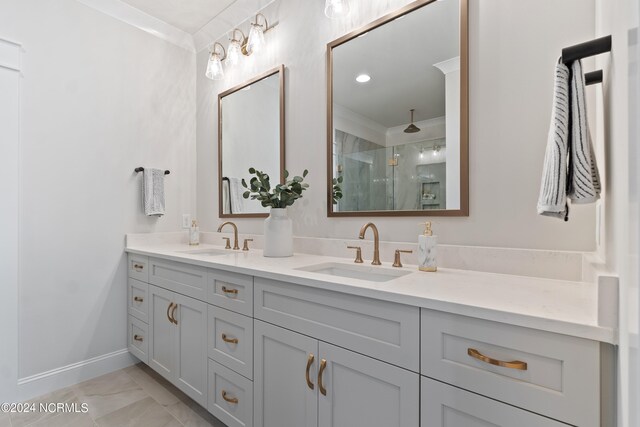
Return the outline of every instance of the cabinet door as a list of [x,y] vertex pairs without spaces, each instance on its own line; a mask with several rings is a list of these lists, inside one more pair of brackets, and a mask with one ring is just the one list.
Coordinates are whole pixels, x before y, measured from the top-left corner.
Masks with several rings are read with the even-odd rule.
[[419,427],[419,374],[322,342],[319,342],[319,367],[326,360],[326,366],[318,379],[319,389],[318,427]]
[[171,311],[175,304],[173,292],[151,285],[149,287],[149,351],[149,366],[155,370],[161,375],[170,381],[174,381],[177,355],[175,342],[176,336],[176,327],[170,320]]
[[[259,427],[317,427],[317,391],[318,341],[294,332],[256,320],[254,324],[254,426]],[[314,360],[309,366],[309,379],[312,387],[308,386],[306,374],[310,354]]]
[[568,425],[470,392],[422,376],[421,393],[421,427],[510,427],[514,426],[523,427],[567,427]]
[[171,314],[177,322],[175,326],[177,333],[175,344],[177,351],[177,361],[175,367],[175,385],[190,397],[203,406],[207,406],[207,339],[206,335],[207,325],[207,304],[201,301],[178,294],[174,294],[173,300],[179,307]]

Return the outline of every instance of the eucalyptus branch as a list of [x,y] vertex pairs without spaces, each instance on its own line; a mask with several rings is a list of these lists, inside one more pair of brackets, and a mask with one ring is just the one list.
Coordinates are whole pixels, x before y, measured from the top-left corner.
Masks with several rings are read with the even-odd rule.
[[309,171],[305,169],[302,176],[295,176],[290,180],[286,180],[289,177],[289,172],[285,170],[284,176],[285,176],[285,184],[278,184],[272,189],[269,175],[252,167],[249,169],[249,173],[255,175],[250,180],[248,185],[244,179],[242,179],[242,186],[248,190],[243,193],[243,198],[261,201],[262,207],[283,208],[293,205],[296,200],[302,198],[302,192],[308,189],[309,185],[303,182]]

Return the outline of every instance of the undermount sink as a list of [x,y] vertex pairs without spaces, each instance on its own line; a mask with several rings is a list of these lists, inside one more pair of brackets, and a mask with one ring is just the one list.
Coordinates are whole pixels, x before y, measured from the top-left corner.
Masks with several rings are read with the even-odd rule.
[[213,249],[209,248],[211,249],[202,249],[183,251],[177,251],[180,253],[195,255],[201,255],[214,256],[225,255],[233,252],[227,250],[217,249]]
[[322,274],[333,276],[378,282],[385,282],[410,274],[410,271],[402,270],[394,270],[385,268],[359,265],[354,265],[338,263],[323,263],[297,268],[297,270]]

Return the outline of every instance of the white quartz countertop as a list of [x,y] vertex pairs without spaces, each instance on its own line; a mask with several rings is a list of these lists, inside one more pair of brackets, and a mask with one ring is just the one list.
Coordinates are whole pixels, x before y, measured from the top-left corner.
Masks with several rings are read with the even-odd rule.
[[304,254],[296,254],[288,258],[264,258],[260,250],[252,250],[248,252],[228,250],[228,254],[216,256],[184,252],[223,248],[210,245],[201,245],[194,248],[185,244],[155,243],[128,245],[127,252],[297,284],[447,312],[615,344],[617,339],[617,333],[613,328],[598,326],[598,293],[596,285],[588,283],[440,268],[436,273],[420,272],[414,265],[406,265],[402,268],[394,268],[390,265],[372,266],[366,261],[359,266],[373,269],[404,270],[412,273],[384,282],[378,282],[340,277],[296,269],[322,263],[338,263],[350,266],[357,265],[344,258]]

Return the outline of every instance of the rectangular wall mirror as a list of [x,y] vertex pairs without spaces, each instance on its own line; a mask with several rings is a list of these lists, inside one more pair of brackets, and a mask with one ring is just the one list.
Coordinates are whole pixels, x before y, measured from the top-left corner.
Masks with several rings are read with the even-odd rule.
[[[327,54],[328,68],[328,216],[468,216],[468,45],[467,0],[420,0],[328,44]],[[334,200],[334,179],[339,180],[342,198]]]
[[219,216],[223,218],[240,217],[268,217],[268,209],[261,206],[260,202],[243,198],[244,188],[241,184],[242,178],[249,182],[250,175],[248,171],[250,167],[266,172],[272,179],[272,183],[284,181],[285,155],[284,100],[284,66],[282,65],[218,95],[218,102]]

